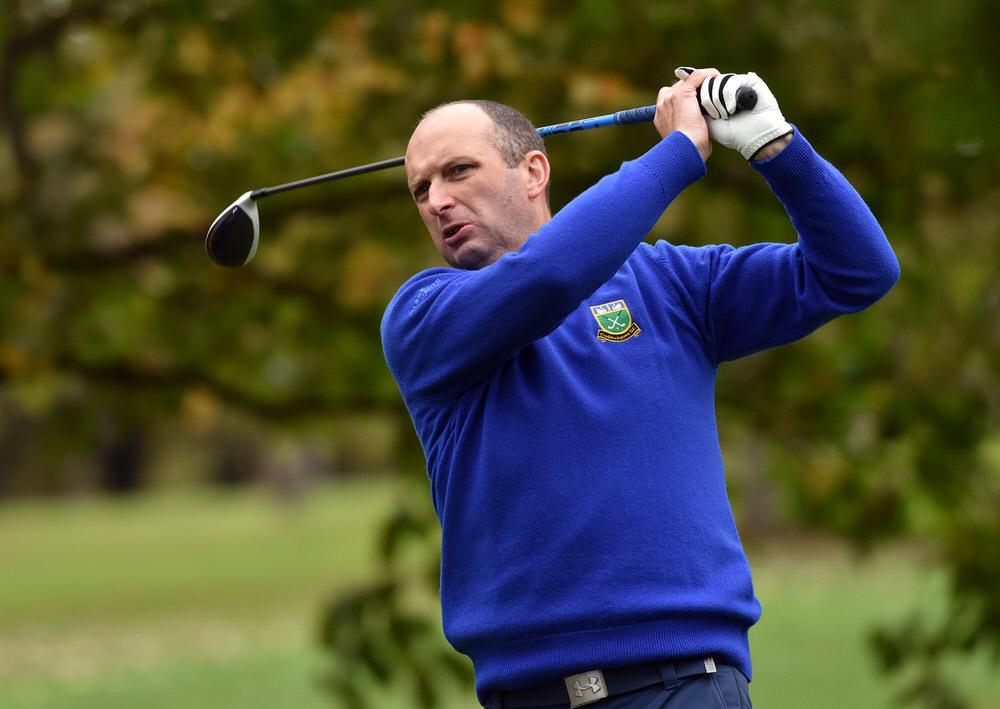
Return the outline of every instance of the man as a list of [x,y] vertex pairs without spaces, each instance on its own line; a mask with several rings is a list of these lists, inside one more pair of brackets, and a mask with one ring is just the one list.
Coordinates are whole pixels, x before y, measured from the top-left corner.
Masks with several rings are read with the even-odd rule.
[[[488,103],[458,102],[429,111],[413,133],[406,154],[407,180],[421,216],[449,268],[427,269],[404,284],[387,308],[382,325],[384,351],[425,451],[433,502],[443,530],[441,592],[444,630],[450,642],[474,661],[478,698],[488,707],[582,706],[748,707],[749,629],[760,613],[728,500],[714,413],[714,377],[719,363],[796,340],[840,314],[859,311],[879,299],[898,278],[898,264],[874,216],[849,184],[785,121],[771,92],[755,74],[724,76],[712,69],[679,71],[680,81],[659,91],[654,122],[661,142],[551,215],[547,200],[550,163],[529,122],[510,108]],[[785,205],[800,238],[794,244],[688,247],[642,241],[674,197],[705,174],[713,137],[747,157]],[[755,87],[759,99],[753,111],[735,112],[735,88]]]

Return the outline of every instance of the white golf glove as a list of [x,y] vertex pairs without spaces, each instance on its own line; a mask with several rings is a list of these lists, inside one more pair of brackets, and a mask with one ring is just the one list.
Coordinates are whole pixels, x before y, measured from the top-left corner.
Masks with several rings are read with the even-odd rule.
[[[726,74],[711,78],[702,83],[698,97],[707,116],[707,124],[711,137],[723,146],[736,149],[748,160],[767,144],[792,132],[792,126],[785,121],[775,98],[763,80],[754,73],[750,72],[746,74]],[[750,110],[737,110],[737,91],[743,87],[753,88],[757,95],[756,105]],[[675,69],[675,75],[683,80],[694,70],[686,66]]]

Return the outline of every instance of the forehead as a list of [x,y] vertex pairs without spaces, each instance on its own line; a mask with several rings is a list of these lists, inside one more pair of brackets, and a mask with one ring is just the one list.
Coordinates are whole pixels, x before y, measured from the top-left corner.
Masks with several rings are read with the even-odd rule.
[[453,104],[435,110],[425,117],[413,132],[406,151],[405,165],[408,177],[425,172],[455,157],[483,157],[487,154],[499,155],[492,138],[493,122],[485,112],[473,104]]

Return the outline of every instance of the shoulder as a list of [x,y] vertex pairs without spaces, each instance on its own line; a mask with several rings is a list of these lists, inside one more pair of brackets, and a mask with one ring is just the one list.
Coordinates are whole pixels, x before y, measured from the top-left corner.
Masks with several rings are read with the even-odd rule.
[[719,259],[734,251],[736,247],[726,244],[691,245],[681,244],[676,244],[663,240],[659,240],[654,243],[642,243],[633,255],[634,259],[651,263],[664,267],[678,275],[689,270],[697,271],[709,267]]
[[386,309],[384,318],[401,311],[408,312],[414,309],[433,292],[456,278],[461,276],[462,272],[456,269],[442,267],[424,270],[410,278],[397,290]]

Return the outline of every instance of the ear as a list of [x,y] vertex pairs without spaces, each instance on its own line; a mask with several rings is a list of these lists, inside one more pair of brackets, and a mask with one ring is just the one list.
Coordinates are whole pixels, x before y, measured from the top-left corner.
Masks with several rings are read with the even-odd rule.
[[526,154],[522,161],[522,178],[529,198],[533,200],[539,196],[545,194],[550,179],[550,166],[547,157],[540,151],[535,150]]

